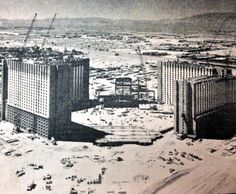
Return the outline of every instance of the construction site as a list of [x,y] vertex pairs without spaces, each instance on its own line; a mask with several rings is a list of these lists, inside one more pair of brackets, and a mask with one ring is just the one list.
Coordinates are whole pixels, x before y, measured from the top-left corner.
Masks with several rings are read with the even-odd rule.
[[[14,131],[17,132],[25,131],[38,134],[44,137],[60,139],[66,139],[67,135],[72,133],[73,129],[80,127],[71,122],[71,111],[81,108],[80,104],[89,103],[89,59],[82,52],[74,50],[61,52],[53,50],[50,48],[43,48],[46,40],[46,37],[44,38],[41,46],[27,47],[27,41],[33,28],[37,13],[35,15],[25,37],[23,47],[19,48],[1,48],[2,62],[2,105],[1,118],[14,124],[15,126]],[[51,21],[47,37],[56,16],[56,13]]]
[[[97,127],[85,124],[80,116],[71,123],[71,113],[77,110],[86,109],[94,105],[94,111],[97,107],[108,108],[138,108],[146,103],[147,114],[151,120],[151,115],[153,110],[157,111],[161,106],[157,104],[155,91],[149,89],[147,73],[141,51],[139,47],[135,50],[141,63],[133,67],[137,69],[133,78],[120,76],[114,78],[115,94],[102,95],[103,88],[96,88],[96,97],[90,101],[89,96],[89,59],[83,52],[74,50],[68,51],[59,51],[44,47],[56,16],[55,14],[50,24],[41,46],[27,47],[27,42],[33,29],[37,15],[36,13],[29,27],[21,48],[1,48],[3,80],[2,89],[2,120],[7,120],[15,125],[15,132],[25,131],[35,133],[48,138],[55,138],[58,140],[72,140],[71,136],[80,136],[80,134],[72,135],[78,131],[75,128],[77,122],[78,128],[89,127],[102,134],[113,134],[105,136],[105,140],[100,140],[99,145],[108,145],[128,143],[133,143],[145,145],[150,145],[156,139],[162,136],[156,129],[149,129],[142,127],[133,126],[132,133],[129,126],[124,130],[119,130],[121,134],[112,133],[109,128],[113,127],[111,122],[104,126]],[[171,116],[163,116],[171,118],[173,111],[170,107],[167,112],[164,110],[165,114],[169,114]],[[78,141],[84,137],[77,138],[73,138],[74,141]],[[118,129],[123,127],[123,125],[117,125]],[[140,114],[140,119],[144,118]],[[169,124],[167,128],[172,128]],[[163,108],[158,111],[162,112]]]
[[[200,76],[207,76],[211,79],[229,81],[223,78],[227,74],[233,81],[236,74],[234,64],[235,50],[228,46],[231,42],[228,37],[212,35],[197,35],[139,32],[105,32],[72,28],[58,29],[57,14],[47,21],[46,27],[39,28],[37,12],[24,28],[10,28],[2,33],[0,52],[1,66],[1,110],[0,137],[0,166],[4,167],[2,173],[4,177],[0,182],[0,188],[5,194],[20,193],[68,193],[72,194],[85,193],[112,194],[143,193],[231,193],[236,191],[235,184],[236,178],[235,174],[236,139],[234,134],[227,139],[209,139],[192,132],[196,129],[201,132],[194,124],[191,129],[186,127],[186,122],[183,115],[189,113],[186,107],[195,106],[204,107],[203,115],[209,110],[205,107],[211,107],[212,87],[209,85],[200,87],[197,94],[201,100],[196,100],[194,95],[187,95],[186,92],[191,93],[190,88],[181,88],[177,90],[173,85],[178,83],[182,86],[180,80],[198,80]],[[219,59],[210,64],[210,60],[206,60],[207,64],[184,57],[190,53],[199,52],[204,55],[208,52],[219,52],[218,57],[227,57],[230,52],[230,65]],[[231,81],[228,93],[213,91],[227,100],[234,88]],[[236,104],[234,98],[226,105]],[[191,105],[186,99],[191,96]],[[196,122],[191,116],[190,122]],[[212,45],[204,45],[210,41]],[[173,127],[178,135],[174,134]],[[203,90],[208,99],[203,95]]]

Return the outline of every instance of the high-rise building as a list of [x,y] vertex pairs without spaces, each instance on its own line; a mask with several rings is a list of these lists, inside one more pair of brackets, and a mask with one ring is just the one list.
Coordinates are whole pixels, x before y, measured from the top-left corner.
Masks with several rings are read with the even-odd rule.
[[72,70],[73,74],[72,91],[72,104],[73,110],[77,110],[79,106],[80,107],[81,107],[81,103],[86,103],[89,99],[89,59],[87,58],[79,58],[71,64],[73,68]]
[[205,76],[205,77],[194,78],[183,80],[175,81],[175,92],[174,99],[175,97],[174,119],[175,117],[174,126],[174,131],[177,133],[195,136],[210,136],[214,134],[226,134],[235,131],[234,127],[236,123],[236,113],[236,77],[209,77]]
[[30,130],[45,137],[55,137],[70,126],[71,118],[71,113],[74,106],[81,102],[81,103],[89,99],[89,59],[85,58],[80,58],[71,62],[55,61],[50,63],[44,62],[38,63],[36,60],[30,63],[11,60],[5,60],[3,66],[3,95],[2,99],[3,103],[2,108],[2,119],[10,121],[19,127],[26,130]]
[[210,66],[204,66],[193,63],[191,64],[187,62],[168,61],[166,62],[161,62],[158,68],[158,77],[157,75],[158,86],[157,97],[158,101],[168,104],[173,104],[174,84],[176,79],[177,80],[185,79],[189,78],[203,76],[207,75],[210,76],[218,73],[217,72],[216,69]]

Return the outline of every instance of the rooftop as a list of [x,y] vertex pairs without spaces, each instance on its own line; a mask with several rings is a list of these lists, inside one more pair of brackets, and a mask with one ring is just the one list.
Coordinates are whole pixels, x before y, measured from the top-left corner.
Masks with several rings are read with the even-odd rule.
[[202,82],[211,81],[215,80],[215,81],[219,80],[220,82],[220,80],[231,79],[235,79],[236,77],[231,77],[233,76],[228,77],[214,76],[202,76],[200,77],[196,77],[187,79],[187,81],[192,82],[190,83],[195,83]]
[[0,59],[7,59],[25,62],[26,63],[53,64],[55,63],[60,64],[69,63],[83,59],[87,59],[89,57],[86,57],[84,53],[80,51],[74,50],[71,51],[65,50],[63,52],[56,50],[51,49],[53,48],[41,48],[37,46],[33,46],[35,47],[28,47],[24,48],[14,47],[11,48],[7,47],[0,47]]
[[201,64],[200,64],[195,61],[191,62],[191,63],[188,61],[180,61],[176,60],[178,61],[166,61],[168,62],[164,64],[167,64],[171,62],[175,63],[175,64],[187,67],[187,66],[196,67],[202,67],[208,69],[215,69],[215,67],[213,65],[209,64],[203,64],[205,65]]

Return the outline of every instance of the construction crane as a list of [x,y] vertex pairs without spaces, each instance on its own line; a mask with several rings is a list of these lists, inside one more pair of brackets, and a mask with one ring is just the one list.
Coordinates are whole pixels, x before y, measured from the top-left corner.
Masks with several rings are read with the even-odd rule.
[[[23,46],[19,51],[18,56],[19,54],[18,58],[19,58],[21,62],[25,52],[25,49],[26,45],[29,38],[30,34],[31,33],[37,16],[37,13],[35,13],[34,17],[30,25],[26,34],[26,36],[24,40]],[[15,126],[13,130],[16,132],[20,132],[21,122],[21,113],[19,112],[14,116],[14,120]],[[20,108],[21,104],[21,87],[19,87],[18,86],[17,99],[17,104]],[[19,85],[21,86],[22,82],[22,75],[20,71],[19,73]]]
[[143,81],[142,81],[144,85],[141,86],[145,89],[147,89],[147,82],[146,71],[144,63],[142,54],[139,45],[137,48],[137,54],[139,55],[140,63],[140,70],[141,70],[139,74],[142,75]]
[[[224,26],[227,22],[227,20],[230,18],[228,17],[224,17],[222,21],[219,21],[222,23],[219,23],[219,27],[216,32],[212,35],[214,35],[212,41],[212,43],[208,44],[209,50],[211,50],[213,46],[214,41],[216,41],[216,39]],[[209,58],[206,58],[206,65],[210,65],[209,60]],[[208,56],[209,54],[207,51],[206,55]],[[196,60],[197,61],[192,61],[194,62],[198,61]]]
[[138,78],[136,83],[138,84],[133,84],[133,85],[135,89],[133,91],[137,92],[138,100],[141,101],[146,102],[152,100],[150,101],[154,101],[155,99],[155,94],[154,90],[148,90],[147,85],[147,74],[143,58],[139,45],[136,50],[138,55],[139,55],[140,63],[140,67],[139,76],[142,76]]
[[50,25],[44,38],[42,43],[41,48],[43,48],[46,42],[46,39],[49,35],[50,31],[52,28],[52,26],[53,24],[57,14],[56,13],[51,21]]
[[[220,33],[222,29],[226,24],[226,23],[230,21],[231,17],[230,19],[230,16],[226,17],[225,17],[222,22],[218,30],[217,30],[213,39],[215,41],[217,37]],[[233,47],[233,45],[229,50],[225,57],[226,57],[226,64],[228,64],[230,59],[231,54]],[[212,47],[212,46],[213,45],[209,46]],[[207,61],[208,63],[208,60]]]
[[26,36],[24,40],[23,48],[25,48],[28,40],[29,38],[30,33],[31,33],[36,19],[37,15],[37,13],[35,13],[35,14],[30,26],[29,26]]
[[[232,45],[232,46],[229,50],[228,54],[227,55],[227,60],[230,60],[228,59],[232,56],[231,55],[233,48],[234,45]],[[229,22],[231,18],[229,17],[227,17],[227,21]],[[235,42],[235,38],[234,36],[234,40]]]
[[[213,41],[216,41],[216,39],[220,33],[222,29],[226,24],[228,21],[229,23],[230,18],[229,15],[228,17],[224,17],[224,18],[220,24],[218,29],[215,33],[213,37]],[[212,43],[210,46],[211,49],[212,45]],[[228,53],[231,54],[231,53],[232,52]]]
[[217,37],[226,23],[229,18],[230,17],[225,17],[220,25],[220,26],[216,32],[213,40],[216,40]]

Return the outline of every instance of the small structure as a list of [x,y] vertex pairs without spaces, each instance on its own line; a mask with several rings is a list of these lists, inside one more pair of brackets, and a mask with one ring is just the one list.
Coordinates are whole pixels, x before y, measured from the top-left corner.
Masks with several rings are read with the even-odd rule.
[[132,93],[132,79],[128,77],[119,77],[121,78],[116,78],[115,83],[115,94],[118,95],[122,96],[123,95],[131,95]]
[[98,96],[98,100],[99,102],[104,104],[104,107],[138,107],[139,103],[145,103],[154,102],[155,100],[155,92],[152,90],[147,90],[145,86],[139,81],[132,82],[132,79],[128,77],[119,77],[121,78],[116,78],[115,83],[115,94],[113,95],[100,95]]
[[31,183],[27,185],[27,191],[29,191],[33,190],[36,186],[36,185],[33,180]]
[[70,194],[78,194],[78,191],[73,188],[71,188]]

